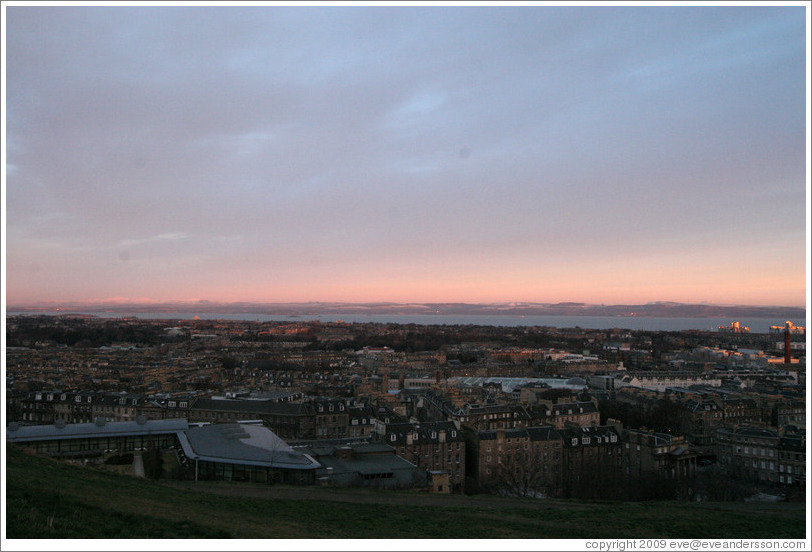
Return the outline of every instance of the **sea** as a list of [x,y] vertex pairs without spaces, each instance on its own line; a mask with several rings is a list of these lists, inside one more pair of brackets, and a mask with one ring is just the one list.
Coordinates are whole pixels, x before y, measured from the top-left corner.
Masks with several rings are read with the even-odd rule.
[[[329,322],[434,325],[478,325],[482,326],[575,328],[604,330],[609,329],[620,329],[650,331],[684,331],[688,330],[717,331],[720,326],[729,326],[736,321],[749,328],[751,333],[769,333],[770,326],[784,325],[786,321],[774,318],[690,318],[595,316],[511,315],[375,314],[332,314],[276,315],[271,314],[190,312],[177,313],[153,312],[55,311],[51,312],[7,312],[7,316],[18,315],[66,315],[73,314],[90,315],[102,318],[131,318],[165,320],[169,323],[173,320],[188,320],[196,318],[204,320],[261,321],[316,321]],[[802,319],[790,319],[793,325],[807,327],[806,321]]]

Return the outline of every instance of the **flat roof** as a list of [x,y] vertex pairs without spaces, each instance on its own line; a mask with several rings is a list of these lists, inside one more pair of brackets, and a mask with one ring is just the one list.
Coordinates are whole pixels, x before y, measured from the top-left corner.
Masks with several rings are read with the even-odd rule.
[[187,419],[182,418],[173,419],[151,420],[116,422],[74,424],[18,426],[10,423],[6,428],[6,436],[7,442],[27,442],[68,439],[114,437],[146,435],[157,435],[183,432],[188,429]]

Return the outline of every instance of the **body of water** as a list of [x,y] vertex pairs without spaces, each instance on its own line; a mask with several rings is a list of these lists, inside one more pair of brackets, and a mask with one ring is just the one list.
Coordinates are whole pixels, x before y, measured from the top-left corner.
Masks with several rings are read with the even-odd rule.
[[[784,324],[785,320],[754,318],[673,318],[639,317],[576,316],[531,315],[525,316],[503,315],[429,315],[347,314],[293,315],[282,315],[243,313],[175,313],[70,311],[64,312],[21,313],[10,312],[6,315],[52,315],[85,314],[105,318],[135,317],[140,319],[187,320],[197,317],[204,320],[265,321],[310,321],[360,323],[384,323],[430,325],[467,325],[524,327],[531,326],[546,326],[560,328],[611,329],[622,329],[652,331],[672,331],[693,330],[716,331],[719,326],[728,326],[736,320],[743,326],[749,327],[752,333],[768,333],[770,326]],[[806,321],[801,319],[790,319],[794,325],[806,327]]]

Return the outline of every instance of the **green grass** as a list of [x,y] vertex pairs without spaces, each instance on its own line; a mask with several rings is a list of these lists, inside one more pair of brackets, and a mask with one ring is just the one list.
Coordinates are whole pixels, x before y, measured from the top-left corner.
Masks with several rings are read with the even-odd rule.
[[441,496],[431,497],[431,506],[384,502],[393,495],[364,490],[352,495],[366,502],[332,501],[330,489],[319,489],[319,499],[297,500],[239,496],[239,488],[231,487],[227,496],[105,472],[95,468],[73,466],[48,459],[28,455],[10,445],[7,458],[7,538],[286,538],[290,539],[341,538],[449,538],[453,539],[504,538],[542,539],[549,538],[805,538],[805,512],[803,504],[741,504],[631,503],[486,499],[481,498],[452,502]]

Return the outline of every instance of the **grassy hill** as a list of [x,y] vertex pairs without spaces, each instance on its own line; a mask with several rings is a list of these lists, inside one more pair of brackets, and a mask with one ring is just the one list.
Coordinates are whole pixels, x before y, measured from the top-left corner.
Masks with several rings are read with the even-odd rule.
[[19,538],[247,538],[403,538],[509,538],[542,539],[662,537],[667,538],[805,538],[805,510],[803,504],[712,504],[549,501],[478,496],[443,496],[396,492],[276,486],[254,487],[240,484],[156,482],[102,471],[97,468],[74,466],[27,454],[10,445],[7,457],[7,538]]

